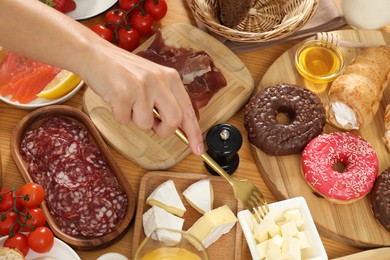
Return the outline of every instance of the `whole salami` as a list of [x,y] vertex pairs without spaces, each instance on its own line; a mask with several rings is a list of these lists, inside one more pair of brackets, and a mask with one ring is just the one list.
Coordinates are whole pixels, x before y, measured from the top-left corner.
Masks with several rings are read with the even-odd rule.
[[128,202],[126,194],[124,193],[101,152],[89,139],[88,131],[81,125],[68,118],[60,116],[47,117],[37,128],[28,130],[23,136],[20,145],[20,153],[28,165],[28,171],[34,181],[45,188],[47,206],[50,212],[57,221],[58,225],[64,233],[73,236],[96,237],[105,235],[113,231],[120,220],[125,216]]

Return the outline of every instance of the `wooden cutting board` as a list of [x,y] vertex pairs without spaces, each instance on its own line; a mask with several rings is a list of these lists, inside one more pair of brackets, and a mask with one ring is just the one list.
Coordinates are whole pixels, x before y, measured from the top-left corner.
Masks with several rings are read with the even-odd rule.
[[[219,176],[212,176],[204,174],[188,173],[161,171],[153,171],[145,174],[142,179],[140,185],[134,229],[134,234],[132,252],[133,256],[137,248],[145,237],[142,220],[143,214],[151,207],[145,202],[148,197],[159,185],[168,180],[172,180],[185,207],[186,211],[182,218],[184,219],[183,230],[188,230],[202,215],[191,206],[182,195],[185,189],[194,183],[202,179],[209,178],[214,192],[213,209],[224,205],[228,206],[236,216],[239,211],[243,210],[242,204],[234,197],[232,188],[228,182]],[[227,233],[220,237],[217,241],[210,245],[207,249],[210,259],[222,259],[241,260],[242,251],[242,230],[238,221],[233,228]]]
[[[317,226],[321,234],[329,237],[355,246],[362,247],[390,246],[390,232],[386,231],[375,219],[369,205],[368,196],[354,203],[346,205],[336,205],[314,195],[312,191],[303,178],[301,171],[301,154],[286,156],[269,156],[252,146],[252,151],[261,175],[273,194],[280,200],[297,196],[305,197]],[[318,94],[325,105],[328,101],[327,94],[329,84],[313,84],[303,79],[294,67],[294,54],[300,44],[297,44],[282,55],[272,64],[255,90],[257,92],[272,84],[285,82],[298,84],[312,90]],[[384,133],[384,126],[383,122],[385,105],[390,103],[390,88],[388,87],[385,91],[381,104],[373,122],[362,130],[351,132],[362,136],[373,146],[378,156],[380,173],[390,165],[390,156],[382,142],[382,137]],[[348,30],[335,32],[344,40],[384,44],[390,44],[390,35],[375,31],[364,31]],[[341,48],[347,60],[347,65],[362,49]],[[327,133],[339,130],[327,124],[323,132]]]
[[[222,72],[227,80],[227,86],[220,90],[211,100],[208,105],[200,110],[200,126],[204,137],[208,129],[216,124],[225,122],[239,110],[247,101],[253,92],[254,86],[253,80],[249,71],[239,58],[225,46],[220,42],[208,34],[193,26],[188,24],[174,24],[162,29],[162,36],[171,45],[191,48],[196,51],[201,50],[205,50],[213,59],[216,65]],[[89,89],[84,93],[83,104],[83,109],[90,117],[102,135],[109,144],[126,158],[132,161],[145,169],[152,170],[159,170],[171,168],[190,153],[190,149],[174,135],[165,139],[161,139],[152,131],[145,132],[140,130],[131,123],[125,125],[121,125],[115,122],[111,115],[110,109],[104,101],[92,91]],[[152,37],[142,45],[135,52],[148,48],[155,37]]]

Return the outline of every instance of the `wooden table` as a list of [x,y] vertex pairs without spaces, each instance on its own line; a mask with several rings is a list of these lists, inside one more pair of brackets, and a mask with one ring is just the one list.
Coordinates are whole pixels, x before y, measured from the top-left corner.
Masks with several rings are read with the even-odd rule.
[[[9,187],[14,184],[16,188],[21,186],[24,182],[20,174],[17,169],[10,152],[10,140],[11,134],[15,126],[29,111],[18,109],[2,102],[0,104],[0,142],[1,164],[3,174],[2,183],[2,187]],[[269,202],[277,201],[262,179],[253,159],[251,151],[247,140],[243,123],[243,109],[231,118],[228,122],[238,128],[244,136],[243,145],[239,152],[240,160],[240,164],[238,169],[234,175],[238,178],[246,178],[254,182],[262,191]],[[245,64],[251,73],[256,87],[268,68],[281,54],[292,46],[298,42],[294,41],[277,46],[265,49],[242,54],[238,55]],[[132,222],[129,230],[122,238],[109,247],[100,250],[88,251],[76,251],[82,259],[94,259],[103,254],[109,252],[116,252],[124,254],[130,259],[132,255],[131,249],[134,226],[134,222]],[[162,21],[160,27],[179,22],[195,24],[195,22],[190,11],[183,0],[168,0],[169,8],[168,14]],[[116,160],[128,179],[137,197],[141,178],[147,171],[139,167],[118,154],[115,150],[111,149],[113,155]],[[364,249],[355,248],[351,246],[334,241],[322,236],[322,240],[324,244],[330,259],[351,254],[362,251]],[[201,158],[194,155],[190,155],[170,170],[176,172],[192,172],[208,174],[203,165]],[[82,99],[85,88],[75,96],[64,104],[81,109],[82,105]],[[89,27],[97,23],[103,23],[104,14],[81,22]],[[245,241],[243,241],[242,254],[242,259],[251,259],[250,253]],[[390,24],[381,30],[390,33]]]

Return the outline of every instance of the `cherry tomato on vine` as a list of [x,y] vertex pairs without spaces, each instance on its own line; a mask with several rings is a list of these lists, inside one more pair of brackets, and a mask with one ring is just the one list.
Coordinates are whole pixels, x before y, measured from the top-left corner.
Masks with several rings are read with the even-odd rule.
[[146,0],[144,4],[144,10],[153,17],[154,20],[157,21],[161,20],[166,15],[168,8],[166,1],[164,0]]
[[[119,8],[125,12],[130,10],[136,6],[140,0],[119,0]],[[139,8],[135,8],[134,11],[133,11],[129,14],[130,16],[135,13],[135,11],[139,10]]]
[[[0,212],[4,212],[10,209],[14,206],[14,200],[11,190],[11,188],[8,188],[1,191],[0,192]],[[23,206],[22,203],[22,199],[18,198],[15,198],[16,204],[16,208],[19,209]],[[15,196],[19,196],[20,195],[18,191],[15,191]]]
[[16,222],[16,218],[17,218],[16,214],[14,211],[10,211],[5,214],[2,214],[0,220],[0,235],[3,236],[8,235],[11,233],[13,234],[18,232],[20,230],[20,226],[19,223]]
[[126,24],[126,21],[124,17],[125,17],[125,12],[121,10],[117,9],[115,9],[107,12],[105,18],[106,26],[112,30],[115,30],[116,26],[120,23],[123,28]]
[[27,239],[26,235],[25,235],[21,233],[17,233],[12,237],[8,237],[4,242],[3,246],[6,247],[12,248],[16,248],[22,252],[24,256],[26,256],[29,250],[28,240]]
[[29,232],[36,228],[44,226],[46,222],[46,217],[43,210],[41,208],[37,207],[33,207],[29,208],[26,208],[21,212],[25,215],[19,214],[19,219],[22,223],[26,224],[22,227],[22,231],[27,231]]
[[90,29],[93,31],[101,37],[106,40],[110,42],[112,42],[114,37],[114,34],[112,30],[108,28],[101,24],[96,24]]
[[37,229],[29,233],[27,238],[28,244],[33,251],[40,253],[45,253],[49,251],[50,251],[53,246],[54,242],[54,236],[52,232],[49,228],[45,227],[38,227]]
[[120,28],[118,31],[118,46],[126,50],[131,52],[132,51],[139,45],[140,38],[139,33],[135,30],[131,28],[129,30],[123,29],[125,28]]
[[27,195],[27,201],[26,198],[23,199],[22,204],[28,207],[35,207],[39,205],[43,200],[45,196],[45,194],[44,190],[42,186],[36,183],[25,183],[19,190],[20,194],[23,196]]
[[144,14],[143,16],[141,12],[138,12],[131,17],[131,24],[133,29],[134,29],[138,32],[140,36],[146,36],[152,33],[154,21],[151,15],[146,13],[145,16]]

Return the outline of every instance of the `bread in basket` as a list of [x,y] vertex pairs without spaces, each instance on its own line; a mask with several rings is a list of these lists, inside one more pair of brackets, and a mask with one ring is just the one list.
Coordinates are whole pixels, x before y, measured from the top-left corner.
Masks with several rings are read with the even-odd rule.
[[189,5],[194,16],[212,32],[222,36],[227,39],[236,42],[266,42],[281,39],[286,37],[300,29],[314,14],[319,4],[319,0],[188,0]]

